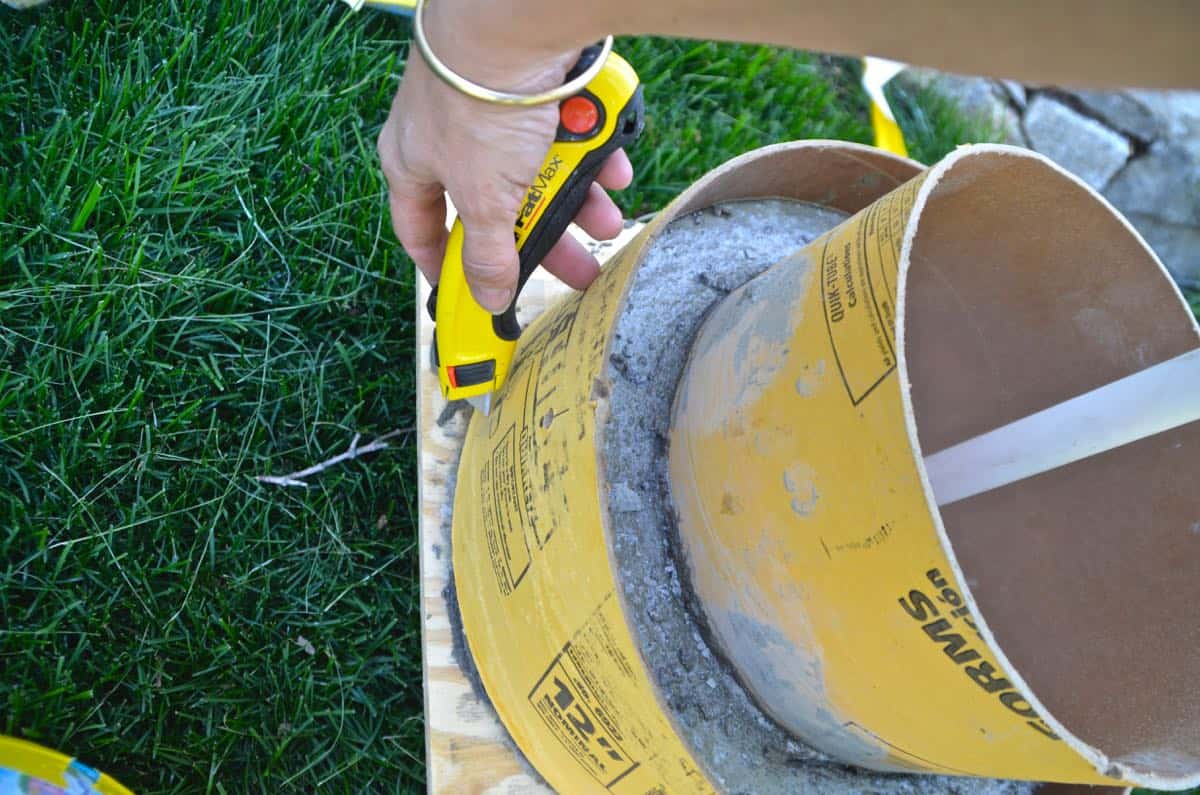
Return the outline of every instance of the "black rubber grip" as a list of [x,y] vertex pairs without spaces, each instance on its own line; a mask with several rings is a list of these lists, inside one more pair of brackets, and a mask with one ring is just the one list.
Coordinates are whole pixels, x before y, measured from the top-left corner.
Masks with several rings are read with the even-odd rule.
[[431,292],[427,300],[426,305],[427,313],[432,321],[436,322],[436,310],[438,290],[438,286],[436,284],[431,287]]
[[[602,50],[601,46],[597,44],[589,46],[583,50],[579,59],[567,74],[564,82],[568,82],[580,75],[593,64]],[[526,273],[526,258],[523,252],[520,259],[521,267],[521,276],[516,295],[517,295],[532,272],[546,252],[542,252]],[[436,324],[436,311],[438,287],[435,283],[432,288],[426,303],[427,314]],[[634,139],[641,130],[642,121],[641,102],[641,88],[639,85],[635,97],[638,101],[637,113],[638,112],[637,128],[633,136]],[[561,139],[578,140],[580,136],[573,136],[560,125],[557,137]],[[601,116],[599,120],[602,125],[604,120],[603,116],[604,110],[603,105],[597,101],[596,104]],[[586,165],[591,159],[586,157],[581,165]],[[568,224],[578,211],[578,207],[571,215]],[[514,311],[515,305],[515,297],[512,305],[508,311]],[[561,232],[553,237],[556,241],[561,236]],[[523,251],[529,250],[530,239]],[[586,89],[583,93],[593,96]],[[516,333],[519,335],[520,330],[518,326]],[[582,198],[586,199],[586,190]],[[589,180],[585,185],[593,181]]]
[[569,175],[561,191],[554,199],[541,217],[519,253],[520,264],[519,279],[513,301],[505,312],[493,318],[494,329],[498,337],[507,340],[517,340],[522,330],[516,318],[516,301],[531,274],[541,263],[547,253],[565,232],[570,223],[578,213],[598,172],[612,153],[636,140],[642,129],[644,122],[642,87],[639,85],[634,94],[619,113],[613,135],[603,145],[587,154],[576,169]]
[[599,43],[587,46],[581,52],[580,57],[572,68],[569,70],[564,79],[564,83],[569,82],[583,74],[595,61],[602,51],[602,47]]
[[492,381],[495,376],[496,360],[490,359],[482,362],[460,365],[453,368],[457,387],[462,388]]

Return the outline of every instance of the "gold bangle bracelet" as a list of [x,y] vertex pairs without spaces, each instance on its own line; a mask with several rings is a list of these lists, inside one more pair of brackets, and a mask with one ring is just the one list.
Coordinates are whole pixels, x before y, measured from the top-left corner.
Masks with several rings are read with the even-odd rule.
[[604,40],[600,54],[585,71],[573,79],[548,91],[532,94],[518,94],[495,90],[470,81],[452,70],[434,54],[425,35],[423,24],[423,13],[427,0],[417,0],[413,16],[413,26],[414,38],[424,59],[434,73],[444,82],[460,92],[479,100],[490,103],[509,106],[528,107],[558,102],[577,93],[601,71],[613,45],[613,38],[610,34]]

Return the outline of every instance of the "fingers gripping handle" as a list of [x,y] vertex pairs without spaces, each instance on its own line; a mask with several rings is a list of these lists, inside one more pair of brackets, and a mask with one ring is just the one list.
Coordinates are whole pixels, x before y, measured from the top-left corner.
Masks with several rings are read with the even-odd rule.
[[[587,153],[576,168],[571,171],[559,193],[552,198],[519,250],[520,269],[518,283],[513,301],[505,312],[494,317],[495,333],[503,339],[516,340],[521,330],[516,318],[516,302],[530,275],[541,263],[545,256],[566,231],[586,200],[592,183],[610,155],[634,141],[643,126],[643,105],[641,91],[639,86],[634,95],[619,115],[615,133],[599,147]],[[555,143],[548,154],[544,168],[553,162],[556,157]]]
[[[642,93],[636,74],[624,60],[613,54],[587,88],[560,104],[560,128],[539,173],[525,195],[513,227],[520,263],[518,283],[512,303],[502,314],[493,316],[474,301],[464,276],[462,258],[463,228],[460,220],[455,221],[449,237],[441,275],[426,307],[436,322],[434,357],[443,391],[448,399],[475,397],[501,388],[521,329],[516,317],[516,300],[531,274],[566,230],[588,196],[590,186],[610,154],[635,140],[643,125]],[[586,67],[587,51],[580,63]]]

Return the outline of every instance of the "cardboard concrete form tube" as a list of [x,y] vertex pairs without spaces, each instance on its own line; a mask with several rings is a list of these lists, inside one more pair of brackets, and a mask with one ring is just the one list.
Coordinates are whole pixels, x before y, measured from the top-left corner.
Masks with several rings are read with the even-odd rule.
[[509,380],[489,416],[472,417],[458,471],[452,527],[453,567],[464,633],[481,680],[510,736],[547,782],[560,792],[712,792],[717,790],[705,759],[696,754],[657,687],[628,620],[626,596],[616,572],[609,528],[602,433],[610,392],[608,362],[615,319],[621,314],[632,280],[653,238],[675,218],[719,202],[768,197],[794,198],[849,212],[861,209],[917,173],[918,165],[865,146],[832,142],[804,142],[763,148],[718,167],[682,194],[611,260],[593,286],[543,314],[523,332]]
[[1086,185],[1038,155],[1006,146],[962,147],[931,169],[729,295],[706,319],[677,393],[670,445],[671,475],[686,563],[714,639],[760,705],[791,732],[850,763],[868,767],[1082,783],[1184,788],[1200,783],[1200,425],[1196,421],[937,510],[921,457],[1198,347],[1200,330],[1165,269],[1130,225]]

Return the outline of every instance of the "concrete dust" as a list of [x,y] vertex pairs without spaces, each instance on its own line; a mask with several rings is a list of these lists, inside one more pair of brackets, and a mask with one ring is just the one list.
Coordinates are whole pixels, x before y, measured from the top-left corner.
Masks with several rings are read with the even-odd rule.
[[[627,303],[617,320],[608,368],[611,381],[610,416],[598,435],[603,444],[608,511],[618,580],[641,654],[680,733],[713,780],[727,793],[765,795],[773,793],[962,793],[1023,795],[1034,790],[1027,782],[880,773],[850,767],[790,737],[755,706],[728,667],[710,649],[694,598],[678,563],[675,513],[669,499],[667,441],[672,400],[694,336],[707,311],[722,297],[845,218],[843,213],[796,201],[762,200],[728,203],[675,220],[650,246],[645,260],[634,277]],[[818,495],[796,494],[802,508]]]

